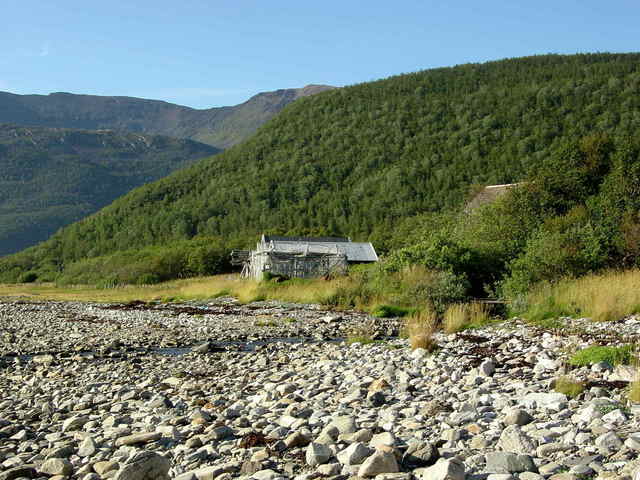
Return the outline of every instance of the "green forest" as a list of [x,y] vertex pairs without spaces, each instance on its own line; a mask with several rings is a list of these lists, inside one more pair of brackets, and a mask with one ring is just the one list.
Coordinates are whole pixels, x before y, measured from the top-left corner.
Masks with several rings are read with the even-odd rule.
[[[386,258],[385,268],[397,269],[411,262],[454,273],[473,295],[519,292],[532,282],[614,266],[632,265],[637,262],[639,160],[636,136],[640,125],[640,54],[582,54],[537,56],[423,71],[325,92],[292,103],[243,143],[125,195],[97,213],[63,229],[38,246],[0,260],[0,281],[16,281],[28,272],[29,278],[70,282],[147,282],[227,270],[226,255],[231,248],[252,246],[260,232],[298,234],[342,234],[357,240],[369,239]],[[479,185],[527,182],[499,201],[468,215],[460,209]],[[211,259],[206,265],[189,259],[196,251]]]
[[93,213],[134,188],[162,177],[201,158],[217,152],[215,148],[188,140],[177,140],[166,137],[99,131],[91,131],[37,127],[24,127],[0,123],[0,256],[16,252],[46,239],[59,228]]

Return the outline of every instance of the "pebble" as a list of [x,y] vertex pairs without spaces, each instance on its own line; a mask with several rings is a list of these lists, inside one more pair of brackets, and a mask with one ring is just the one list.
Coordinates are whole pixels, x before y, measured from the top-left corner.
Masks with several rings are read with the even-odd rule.
[[[102,305],[73,302],[0,303],[0,480],[45,477],[54,479],[119,480],[175,479],[184,480],[314,480],[322,476],[342,480],[356,476],[381,480],[478,480],[569,480],[590,477],[612,480],[635,472],[634,460],[640,448],[640,407],[626,403],[625,390],[609,383],[614,375],[630,375],[629,371],[601,364],[573,369],[571,375],[593,386],[572,400],[550,388],[569,352],[614,334],[589,321],[564,320],[573,330],[572,336],[540,331],[515,319],[459,334],[436,334],[438,351],[410,350],[407,340],[395,336],[402,326],[399,319],[372,319],[359,312],[328,313],[317,307],[264,301],[242,306],[228,298],[208,302],[185,304]],[[326,339],[344,337],[355,325],[371,324],[380,343],[351,345]],[[628,342],[640,340],[640,322],[623,320],[615,326]]]

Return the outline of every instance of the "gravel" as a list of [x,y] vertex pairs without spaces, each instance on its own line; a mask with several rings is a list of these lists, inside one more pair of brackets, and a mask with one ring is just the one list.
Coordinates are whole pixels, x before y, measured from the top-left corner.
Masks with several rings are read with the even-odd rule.
[[[640,406],[628,403],[620,369],[602,365],[573,368],[567,365],[568,354],[593,343],[625,344],[640,337],[640,322],[635,318],[624,319],[608,329],[584,319],[566,320],[566,330],[542,330],[513,319],[476,330],[451,335],[437,334],[437,352],[411,351],[406,340],[396,336],[400,326],[398,319],[374,320],[359,312],[325,312],[318,307],[266,302],[242,306],[228,298],[204,303],[110,305],[56,302],[31,303],[6,301],[0,307],[0,480],[30,478],[227,480],[233,478],[264,480],[362,477],[380,480],[532,480],[630,479],[640,466]],[[563,373],[585,382],[586,390],[573,400],[551,389],[552,381]],[[366,345],[341,342],[348,332],[366,325],[382,341]]]

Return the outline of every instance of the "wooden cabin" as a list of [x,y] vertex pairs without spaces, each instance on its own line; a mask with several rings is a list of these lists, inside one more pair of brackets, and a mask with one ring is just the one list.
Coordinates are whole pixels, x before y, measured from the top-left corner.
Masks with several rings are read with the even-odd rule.
[[266,273],[292,278],[311,278],[334,274],[345,274],[349,264],[378,262],[378,257],[372,244],[367,242],[352,242],[349,238],[339,237],[291,237],[263,235],[253,251],[232,251],[232,264],[242,265],[242,277],[261,280]]

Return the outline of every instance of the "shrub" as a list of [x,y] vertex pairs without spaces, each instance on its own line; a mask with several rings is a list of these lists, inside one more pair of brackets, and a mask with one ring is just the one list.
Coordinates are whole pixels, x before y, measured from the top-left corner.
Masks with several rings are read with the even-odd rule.
[[405,328],[409,338],[410,345],[412,350],[419,348],[423,348],[430,352],[434,351],[438,347],[433,335],[437,328],[437,318],[435,312],[428,310],[423,310],[412,314],[408,317],[405,324]]
[[591,346],[578,351],[570,358],[569,363],[576,366],[586,366],[605,361],[612,365],[629,364],[631,361],[634,349],[632,345],[625,345],[620,347],[600,346]]
[[554,383],[554,390],[559,393],[565,394],[570,398],[574,398],[581,394],[584,390],[586,385],[582,382],[573,379],[570,377],[564,376],[556,379]]
[[371,312],[372,315],[379,318],[398,317],[403,317],[410,314],[415,312],[416,308],[400,307],[392,305],[383,304],[375,307]]
[[34,272],[26,272],[20,276],[18,280],[18,283],[31,283],[35,282],[38,278],[38,275]]

